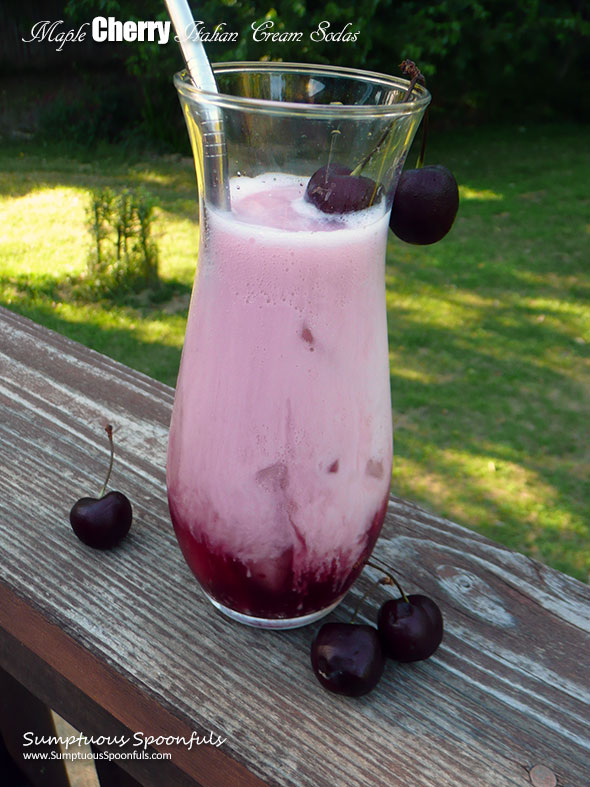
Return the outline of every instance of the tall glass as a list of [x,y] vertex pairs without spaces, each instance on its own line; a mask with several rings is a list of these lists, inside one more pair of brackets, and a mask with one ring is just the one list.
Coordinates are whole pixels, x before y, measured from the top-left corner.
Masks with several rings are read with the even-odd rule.
[[[307,624],[334,609],[360,572],[379,535],[387,507],[393,454],[384,270],[389,215],[395,183],[430,96],[419,85],[404,102],[408,81],[350,69],[277,63],[233,63],[214,67],[220,94],[198,91],[184,73],[174,77],[193,148],[199,189],[200,235],[198,261],[170,429],[167,475],[170,514],[183,555],[214,606],[234,619],[257,626],[287,628]],[[378,183],[369,207],[344,213],[322,211],[304,196],[312,173],[328,163],[345,165]]]

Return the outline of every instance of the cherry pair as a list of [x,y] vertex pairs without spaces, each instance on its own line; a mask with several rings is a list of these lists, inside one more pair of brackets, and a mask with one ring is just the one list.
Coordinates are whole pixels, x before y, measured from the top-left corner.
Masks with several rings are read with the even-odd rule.
[[[423,166],[426,141],[427,114],[424,120],[423,140],[417,167],[403,172],[391,197],[392,203],[389,226],[393,233],[402,240],[411,244],[426,245],[438,242],[450,231],[458,211],[459,195],[456,179],[448,168],[439,165]],[[361,175],[362,170],[385,142],[394,125],[393,122],[384,132],[375,147],[353,170],[346,166],[332,161],[332,146],[328,158],[328,164],[321,167],[311,177],[306,188],[305,199],[321,211],[330,214],[343,214],[364,210],[380,202],[385,195],[382,186],[369,177]],[[400,66],[403,72],[411,78],[410,85],[402,101],[408,100],[416,83],[426,84],[422,74],[412,61],[406,60]],[[335,133],[332,138],[332,145],[336,137]]]
[[[410,662],[426,659],[434,653],[443,639],[443,618],[438,605],[429,597],[419,594],[407,596],[393,577],[388,574],[385,583],[397,585],[402,597],[388,600],[380,607],[376,626],[352,623],[326,623],[319,630],[312,644],[311,651],[312,667],[321,685],[329,691],[348,696],[360,696],[368,693],[377,685],[384,669],[386,656],[400,662]],[[370,562],[373,567],[381,569]]]

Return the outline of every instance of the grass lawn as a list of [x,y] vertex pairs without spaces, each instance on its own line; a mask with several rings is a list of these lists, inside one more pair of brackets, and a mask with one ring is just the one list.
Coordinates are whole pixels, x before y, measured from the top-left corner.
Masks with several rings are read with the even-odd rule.
[[[550,126],[521,129],[491,129],[430,135],[427,163],[444,163],[455,171],[463,198],[455,227],[445,241],[430,247],[412,247],[392,239],[388,252],[387,293],[389,308],[391,377],[395,424],[394,492],[588,582],[590,571],[590,235],[590,159],[585,128]],[[196,189],[192,162],[176,158],[124,158],[120,151],[106,148],[90,154],[65,154],[63,149],[0,143],[0,303],[170,384],[175,383],[195,262],[196,240]],[[72,298],[67,278],[83,273],[90,239],[84,219],[90,188],[106,185],[118,188],[143,184],[159,201],[156,227],[164,286],[155,301],[138,295],[122,304],[87,303]]]

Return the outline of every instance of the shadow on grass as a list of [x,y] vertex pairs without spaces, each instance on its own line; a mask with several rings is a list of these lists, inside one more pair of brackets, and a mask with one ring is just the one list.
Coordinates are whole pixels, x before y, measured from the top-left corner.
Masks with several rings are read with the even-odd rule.
[[108,186],[117,191],[127,188],[143,187],[154,196],[159,207],[177,217],[196,221],[198,214],[196,176],[192,159],[175,155],[155,156],[151,154],[137,155],[130,160],[114,147],[107,147],[93,157],[87,151],[79,150],[65,151],[63,146],[51,145],[41,149],[32,141],[20,145],[5,142],[0,144],[0,197],[21,198],[36,191],[55,188],[72,187],[82,189],[88,192]]
[[437,512],[586,581],[590,570],[590,531],[586,504],[590,496],[590,452],[587,433],[590,420],[590,346],[575,342],[559,308],[532,309],[529,305],[511,302],[504,305],[493,299],[466,305],[463,292],[453,291],[444,304],[462,314],[453,330],[402,301],[390,307],[389,331],[393,409],[397,423],[395,437],[394,489]]
[[[182,282],[167,282],[161,291],[149,294],[145,292],[126,297],[124,302],[65,300],[63,282],[50,276],[32,279],[25,277],[0,277],[0,304],[42,325],[144,373],[169,385],[175,386],[179,366],[191,288]],[[148,338],[150,323],[157,323],[164,338]],[[59,313],[59,308],[63,303],[73,308],[66,318]],[[142,336],[136,324],[141,321],[145,329]]]

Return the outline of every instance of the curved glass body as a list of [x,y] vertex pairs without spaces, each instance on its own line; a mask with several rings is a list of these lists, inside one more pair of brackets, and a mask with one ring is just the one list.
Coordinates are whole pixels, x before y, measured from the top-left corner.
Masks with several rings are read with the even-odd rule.
[[[309,623],[334,608],[359,574],[378,537],[388,501],[393,453],[384,274],[390,198],[410,144],[430,96],[420,89],[402,104],[407,82],[361,72],[271,63],[229,64],[215,68],[220,95],[194,90],[182,74],[175,78],[193,147],[199,188],[200,238],[198,261],[170,430],[167,475],[170,515],[185,558],[212,603],[232,618],[254,625],[283,628]],[[383,186],[373,206],[346,214],[325,214],[303,198],[309,177],[329,160],[353,168],[366,158],[362,173]]]

